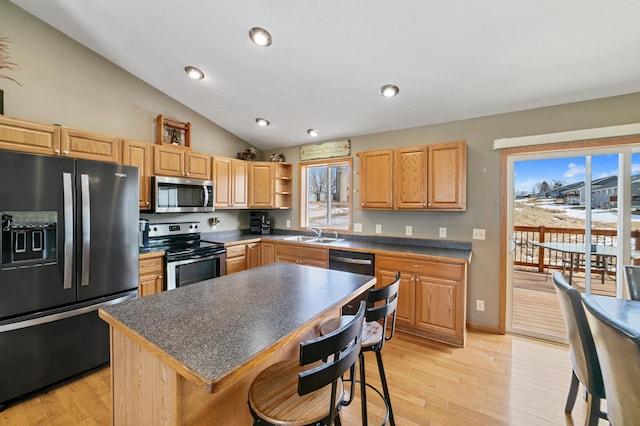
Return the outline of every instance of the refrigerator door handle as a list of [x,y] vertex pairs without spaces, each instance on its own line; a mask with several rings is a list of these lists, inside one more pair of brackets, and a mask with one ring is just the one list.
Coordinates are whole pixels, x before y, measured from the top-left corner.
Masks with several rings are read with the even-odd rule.
[[32,327],[56,321],[81,315],[90,312],[95,311],[101,308],[128,300],[137,298],[137,290],[118,298],[72,310],[58,313],[37,318],[0,325],[0,333]]
[[74,221],[73,214],[73,206],[72,181],[70,173],[63,173],[63,201],[64,223],[64,248],[63,281],[63,288],[68,289],[72,288],[73,256],[73,247],[74,243],[73,238],[73,225]]
[[82,260],[81,279],[80,286],[86,286],[89,284],[90,250],[90,200],[89,179],[89,175],[85,174],[81,174],[81,191],[82,241]]

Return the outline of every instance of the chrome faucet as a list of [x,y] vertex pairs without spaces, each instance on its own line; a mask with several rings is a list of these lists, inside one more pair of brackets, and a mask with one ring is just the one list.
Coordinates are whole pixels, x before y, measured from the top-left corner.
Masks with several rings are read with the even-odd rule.
[[314,232],[318,238],[321,238],[322,236],[322,228],[318,227],[307,227],[307,230],[310,230]]

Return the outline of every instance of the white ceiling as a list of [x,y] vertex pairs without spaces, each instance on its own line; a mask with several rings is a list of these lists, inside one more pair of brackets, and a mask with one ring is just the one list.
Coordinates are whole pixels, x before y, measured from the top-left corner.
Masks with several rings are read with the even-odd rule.
[[[316,142],[615,95],[640,92],[640,0],[395,0],[153,0],[11,0],[12,2],[161,91],[262,150]],[[265,49],[249,41],[248,32],[254,25],[266,28],[273,35],[273,44]],[[389,99],[379,96],[379,87],[390,82],[400,87],[399,96]],[[189,80],[182,69],[188,64],[202,69],[207,77],[201,81]],[[254,118],[266,117],[272,124],[265,128],[257,127]],[[314,139],[305,134],[308,128],[320,129],[320,136]]]

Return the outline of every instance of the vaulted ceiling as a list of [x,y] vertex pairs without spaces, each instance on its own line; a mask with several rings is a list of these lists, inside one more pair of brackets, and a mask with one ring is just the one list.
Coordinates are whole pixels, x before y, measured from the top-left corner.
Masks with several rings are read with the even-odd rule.
[[[604,0],[458,0],[444,1],[422,0],[269,0],[165,0],[143,1],[119,0],[11,0],[12,2],[161,91],[262,150],[332,140],[366,134],[629,93],[640,92],[640,0]],[[251,27],[263,27],[273,35],[270,47],[259,47],[248,39]],[[399,86],[400,93],[391,99],[380,96],[379,88],[387,83]],[[190,80],[183,71],[186,65],[196,66],[206,74],[203,80]],[[254,120],[261,116],[271,123],[261,128]],[[309,137],[307,129],[319,129],[319,137]]]

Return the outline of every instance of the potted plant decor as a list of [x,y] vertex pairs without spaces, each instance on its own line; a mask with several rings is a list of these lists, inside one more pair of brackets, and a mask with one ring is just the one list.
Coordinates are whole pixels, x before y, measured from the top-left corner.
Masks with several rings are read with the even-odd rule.
[[[5,74],[6,71],[12,71],[17,70],[17,65],[9,60],[10,58],[8,53],[9,49],[10,41],[8,37],[0,37],[0,79],[7,79],[12,81],[21,86],[19,82],[13,78]],[[0,87],[0,115],[4,115],[4,92]]]

